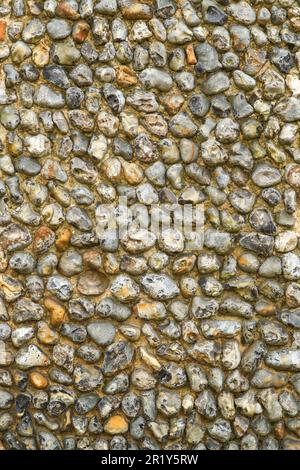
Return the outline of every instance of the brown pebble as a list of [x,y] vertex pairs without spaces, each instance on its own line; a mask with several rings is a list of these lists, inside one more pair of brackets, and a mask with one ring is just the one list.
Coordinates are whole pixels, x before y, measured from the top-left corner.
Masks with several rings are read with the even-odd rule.
[[259,315],[266,316],[270,316],[275,315],[277,310],[277,306],[274,304],[268,301],[263,301],[265,302],[261,302],[256,305],[256,310]]
[[278,422],[274,427],[274,433],[276,438],[280,440],[282,440],[285,436],[285,426],[283,422]]
[[32,57],[33,61],[37,67],[43,67],[48,64],[50,59],[49,48],[45,45],[41,43],[40,44],[36,46],[33,50]]
[[121,66],[123,67],[118,67],[116,70],[116,80],[119,85],[124,87],[128,87],[136,84],[137,82],[137,78],[135,72],[130,69],[130,68],[126,66]]
[[63,228],[58,234],[55,244],[56,247],[58,251],[62,251],[66,250],[69,245],[72,232],[69,228]]
[[143,177],[143,171],[140,167],[140,166],[135,163],[129,163],[123,160],[122,164],[124,175],[126,179],[127,182],[132,185],[136,185],[140,183],[142,181]]
[[98,271],[101,270],[102,266],[102,258],[100,252],[96,249],[91,249],[86,251],[85,251],[83,255],[83,260],[86,266],[90,268],[94,269]]
[[182,95],[167,95],[161,98],[161,100],[168,114],[173,115],[177,113],[180,109],[184,103],[184,99]]
[[40,342],[44,344],[51,345],[56,344],[58,340],[58,336],[56,332],[51,329],[47,324],[46,322],[40,322],[38,325],[37,337]]
[[153,15],[152,10],[148,5],[140,3],[134,3],[134,4],[127,6],[122,9],[122,14],[125,19],[134,20],[144,20],[151,19]]
[[110,158],[103,163],[101,169],[104,175],[113,183],[121,183],[122,179],[122,166],[120,160],[116,158]]
[[49,297],[45,297],[44,304],[46,308],[50,313],[50,321],[52,326],[56,326],[60,325],[66,321],[66,312],[65,308],[63,304],[53,297],[47,296]]
[[43,389],[47,388],[49,382],[48,381],[46,377],[42,374],[38,372],[34,371],[31,371],[29,375],[29,380],[32,385],[36,388],[39,389]]
[[7,24],[5,20],[0,20],[0,41],[4,41],[6,37],[6,30]]
[[186,48],[187,63],[190,65],[195,65],[197,63],[197,59],[195,55],[194,48],[192,44],[189,44]]
[[75,42],[80,43],[84,42],[84,41],[88,35],[89,31],[90,28],[88,23],[85,21],[79,21],[73,26],[72,36]]
[[74,20],[80,18],[80,14],[74,10],[68,2],[62,1],[63,2],[59,2],[56,8],[56,14],[61,17]]
[[104,426],[104,430],[109,434],[113,435],[126,433],[128,429],[128,424],[124,417],[121,415],[116,415],[110,417]]

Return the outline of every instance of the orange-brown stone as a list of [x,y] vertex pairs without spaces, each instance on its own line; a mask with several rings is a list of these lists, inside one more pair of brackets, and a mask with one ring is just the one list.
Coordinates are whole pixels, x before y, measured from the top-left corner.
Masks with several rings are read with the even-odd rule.
[[0,248],[0,272],[5,272],[6,268],[7,270],[8,262],[8,258],[6,250],[4,250],[1,246]]
[[74,20],[80,18],[80,14],[74,10],[70,4],[64,1],[60,2],[59,2],[56,8],[56,14],[61,17]]
[[197,59],[195,54],[193,45],[191,44],[189,44],[186,48],[187,63],[190,65],[195,65],[197,63]]
[[114,415],[109,418],[104,427],[105,432],[112,435],[126,433],[128,429],[128,424],[124,417],[121,415]]
[[123,160],[122,165],[122,166],[125,178],[128,183],[134,185],[140,184],[143,178],[143,171],[141,167],[137,164],[132,162],[132,163],[124,161]]
[[42,374],[38,372],[34,371],[32,371],[29,375],[29,380],[32,385],[36,388],[39,389],[46,389],[49,383],[47,378]]
[[119,85],[124,87],[128,87],[136,84],[137,82],[137,78],[135,72],[130,69],[130,68],[126,66],[121,66],[123,67],[118,67],[116,70],[116,80]]
[[65,322],[66,318],[66,310],[63,304],[53,297],[49,296],[44,299],[44,304],[47,310],[49,311],[50,315],[50,322],[52,326],[58,326]]
[[41,226],[36,232],[34,236],[33,243],[33,251],[39,254],[47,252],[50,247],[54,244],[55,240],[55,234],[49,227],[45,226]]
[[75,42],[80,43],[81,43],[85,40],[88,35],[89,31],[90,28],[88,23],[85,21],[78,21],[74,26],[72,33],[72,36]]
[[72,232],[69,228],[63,228],[58,234],[55,244],[56,247],[58,251],[64,251],[69,245]]
[[40,322],[38,327],[37,336],[37,337],[40,342],[44,344],[51,345],[56,344],[58,340],[58,334],[49,327],[46,322]]
[[5,20],[1,20],[0,18],[0,41],[4,41],[6,37],[6,32],[7,24]]

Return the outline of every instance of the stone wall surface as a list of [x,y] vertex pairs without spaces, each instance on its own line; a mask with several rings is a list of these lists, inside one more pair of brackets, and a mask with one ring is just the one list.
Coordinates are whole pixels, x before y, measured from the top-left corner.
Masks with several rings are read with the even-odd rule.
[[[300,449],[299,395],[300,391],[300,172],[299,124],[300,118],[300,0],[65,0],[4,0],[0,2],[0,449],[174,449],[271,449]],[[172,226],[154,234],[146,222],[147,216],[165,218],[172,208],[202,208],[204,226],[195,230],[196,218],[188,231]],[[113,216],[126,231],[116,234],[107,224]]]

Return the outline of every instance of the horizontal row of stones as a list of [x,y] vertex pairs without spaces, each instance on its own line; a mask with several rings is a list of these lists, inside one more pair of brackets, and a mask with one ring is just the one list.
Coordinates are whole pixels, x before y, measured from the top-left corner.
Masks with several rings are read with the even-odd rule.
[[[0,448],[12,449],[246,449],[300,449],[299,395],[300,391],[300,237],[297,205],[300,186],[299,122],[300,118],[300,2],[291,0],[256,2],[146,0],[142,3],[130,0],[34,1],[14,0],[0,4]],[[156,236],[149,228],[149,217],[164,220],[175,205],[204,205],[203,250],[188,252],[192,234],[175,228],[166,229]],[[119,239],[113,231],[99,231],[113,213],[120,225],[130,227]],[[126,196],[128,208],[121,204]]]

